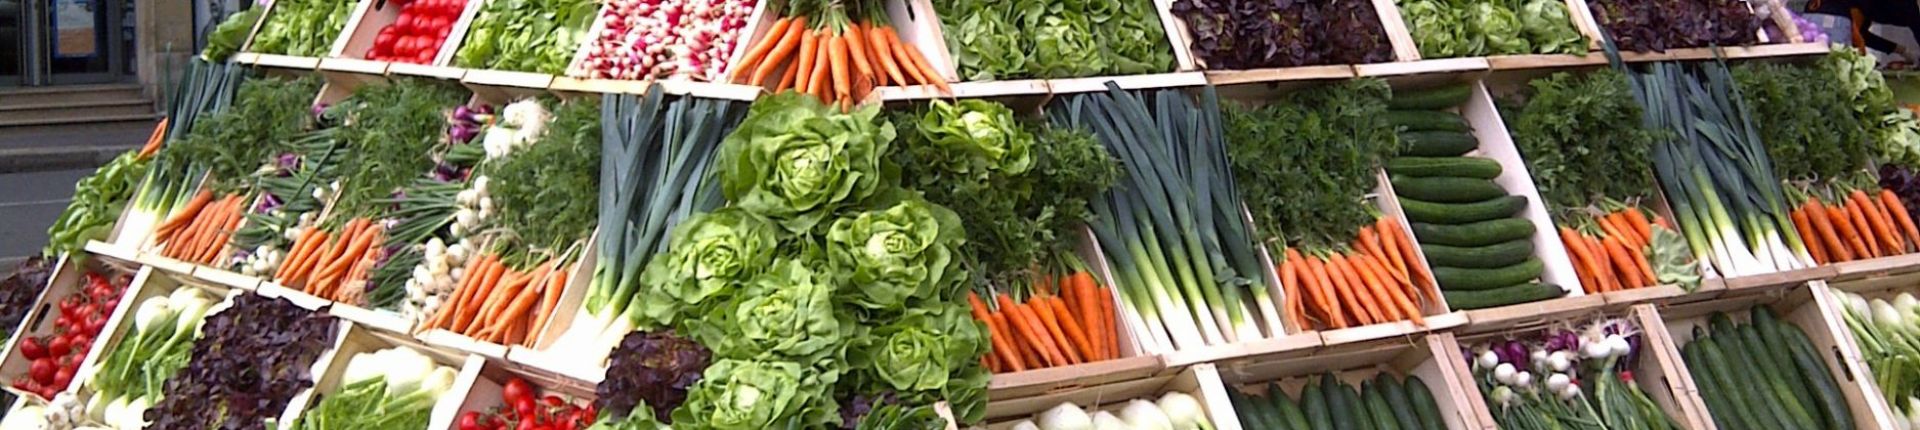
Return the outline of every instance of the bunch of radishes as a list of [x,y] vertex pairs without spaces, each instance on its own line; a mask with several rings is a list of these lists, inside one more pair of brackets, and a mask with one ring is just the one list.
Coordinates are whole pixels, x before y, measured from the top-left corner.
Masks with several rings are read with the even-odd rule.
[[13,381],[14,388],[50,399],[65,389],[72,380],[94,340],[105,326],[109,316],[118,307],[122,290],[130,281],[131,275],[123,275],[111,280],[99,273],[86,273],[86,285],[80,290],[68,295],[58,303],[56,323],[51,334],[22,338],[17,347],[23,357],[31,361],[27,375]]
[[458,282],[466,275],[463,268],[475,245],[463,238],[456,243],[447,246],[439,237],[429,239],[424,247],[421,263],[412,268],[412,276],[406,283],[410,307],[414,308],[411,315],[422,317],[432,314],[437,311],[444,298],[452,293]]
[[398,18],[392,23],[382,28],[376,35],[372,48],[366,53],[365,58],[371,60],[426,64],[432,63],[466,5],[466,0],[422,0],[400,1],[396,0],[388,4],[399,3],[401,8]]
[[600,16],[605,26],[589,46],[580,72],[592,78],[634,80],[679,76],[694,80],[715,81],[721,78],[748,18],[758,0],[611,0]]

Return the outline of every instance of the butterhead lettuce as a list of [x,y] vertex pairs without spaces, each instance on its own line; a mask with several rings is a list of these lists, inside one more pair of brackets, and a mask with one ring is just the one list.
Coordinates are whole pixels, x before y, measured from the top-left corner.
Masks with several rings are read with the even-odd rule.
[[814,371],[799,363],[780,361],[719,360],[706,369],[703,379],[694,386],[682,407],[673,411],[674,428],[685,430],[744,430],[802,428],[819,428],[839,422],[837,406],[826,394],[838,377],[838,373]]
[[787,91],[755,102],[740,126],[722,142],[716,166],[724,195],[738,208],[775,220],[790,232],[803,233],[813,228],[836,210],[863,201],[882,187],[881,158],[896,135],[892,125],[876,119],[880,107],[872,105],[843,114],[806,95]]
[[743,210],[728,208],[693,216],[674,228],[668,252],[650,261],[641,279],[646,290],[634,295],[639,310],[640,326],[660,326],[674,323],[677,315],[687,315],[678,308],[703,309],[710,297],[735,284],[749,280],[767,268],[773,260],[781,231],[773,223]]
[[955,250],[965,236],[958,217],[951,210],[916,199],[908,199],[885,208],[861,213],[835,221],[826,234],[828,255],[838,270],[838,281],[852,289],[847,295],[854,304],[870,309],[900,309],[911,299],[928,298],[957,284],[961,278]]
[[812,363],[834,352],[846,342],[854,323],[837,318],[834,307],[835,285],[826,273],[817,273],[808,267],[820,265],[799,260],[789,259],[774,263],[773,267],[745,285],[731,300],[718,306],[697,322],[689,322],[698,341],[711,347],[719,357],[751,359],[789,359]]

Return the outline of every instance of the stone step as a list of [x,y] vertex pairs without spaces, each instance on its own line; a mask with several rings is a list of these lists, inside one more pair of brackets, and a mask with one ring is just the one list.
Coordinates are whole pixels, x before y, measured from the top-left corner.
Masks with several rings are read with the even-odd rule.
[[113,122],[128,121],[153,121],[158,115],[149,101],[141,99],[82,102],[4,107],[0,107],[0,127],[58,124]]
[[32,106],[54,104],[133,100],[144,100],[148,98],[139,84],[105,84],[98,85],[56,86],[8,89],[0,91],[0,108],[19,106]]

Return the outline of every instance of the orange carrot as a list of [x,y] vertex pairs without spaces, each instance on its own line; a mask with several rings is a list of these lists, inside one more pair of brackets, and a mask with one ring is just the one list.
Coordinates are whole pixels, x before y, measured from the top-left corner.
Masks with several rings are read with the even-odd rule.
[[1382,231],[1395,236],[1394,242],[1401,248],[1401,255],[1410,271],[1409,275],[1413,278],[1413,282],[1426,288],[1423,292],[1431,300],[1438,300],[1439,292],[1431,274],[1425,266],[1423,261],[1418,260],[1419,255],[1414,247],[1412,239],[1395,218],[1385,218],[1390,227],[1384,227]]
[[1884,255],[1883,250],[1879,242],[1879,237],[1875,232],[1867,216],[1854,200],[1843,195],[1839,197],[1840,202],[1839,206],[1843,209],[1843,213],[1849,220],[1856,232],[1863,242],[1867,250],[1867,257],[1878,257]]
[[1643,245],[1651,243],[1651,236],[1652,234],[1651,225],[1646,217],[1639,208],[1629,208],[1624,211],[1629,224],[1639,236]]
[[176,211],[174,215],[158,227],[155,234],[157,239],[164,240],[170,237],[175,232],[193,220],[195,215],[213,200],[212,190],[204,189],[198,193],[183,207]]
[[320,230],[316,228],[310,228],[304,230],[297,236],[290,249],[287,255],[276,270],[272,279],[277,280],[284,279],[285,274],[293,267],[297,266],[307,255],[307,249],[312,248],[313,238]]
[[828,50],[832,76],[833,89],[832,94],[837,99],[851,98],[851,81],[850,74],[853,73],[847,41],[838,35],[829,36],[830,45]]
[[1890,215],[1898,224],[1911,242],[1920,248],[1920,228],[1917,228],[1905,204],[1891,190],[1882,189],[1879,195],[1880,200],[1887,208]]
[[892,27],[882,29],[887,33],[887,37],[901,53],[903,59],[902,64],[908,65],[909,69],[917,70],[922,83],[932,85],[939,89],[942,94],[952,94],[952,91],[943,77],[937,71],[933,69],[929,62],[917,48],[908,46],[900,41],[899,37]]
[[1111,358],[1111,345],[1106,344],[1106,336],[1100,332],[1106,328],[1099,320],[1103,313],[1101,309],[1103,304],[1096,289],[1099,288],[1093,280],[1091,274],[1084,271],[1080,271],[1068,276],[1070,283],[1075,286],[1076,294],[1079,301],[1075,303],[1082,326],[1087,331],[1099,358]]
[[1848,215],[1841,205],[1833,205],[1826,208],[1830,223],[1834,225],[1836,234],[1850,246],[1852,260],[1873,258],[1872,252],[1868,249],[1864,240],[1855,225],[1852,217]]
[[[1299,275],[1296,261],[1290,258],[1283,257],[1278,268],[1280,274],[1284,306],[1284,320],[1286,324],[1301,329],[1305,328],[1301,314],[1295,310],[1303,305],[1303,300],[1299,288]],[[1287,253],[1282,255],[1292,254],[1290,247]]]
[[1093,362],[1101,359],[1094,347],[1092,342],[1077,320],[1076,316],[1070,313],[1068,308],[1062,299],[1055,297],[1046,299],[1060,323],[1061,327],[1071,342],[1068,342],[1077,347],[1083,362]]
[[1638,230],[1634,228],[1631,221],[1627,219],[1626,213],[1633,210],[1629,208],[1614,213],[1607,216],[1609,220],[1622,235],[1620,239],[1623,245],[1629,246],[1635,248],[1643,248],[1648,246],[1648,242],[1640,237]]
[[[528,312],[539,299],[540,288],[533,285],[521,289],[518,294],[509,301],[501,311],[498,321],[484,331],[502,332],[510,330],[510,326],[518,325],[524,328],[529,316]],[[550,272],[547,277],[539,279],[543,285],[551,276]]]
[[336,277],[345,271],[349,264],[356,262],[366,251],[383,229],[378,226],[371,225],[362,228],[348,243],[341,255],[321,270],[320,275],[323,279]]
[[1358,265],[1362,275],[1369,280],[1378,283],[1380,290],[1378,294],[1384,294],[1384,301],[1391,308],[1397,309],[1402,318],[1411,320],[1417,326],[1426,327],[1426,322],[1422,312],[1402,290],[1386,283],[1385,279],[1376,279],[1387,275],[1390,270],[1385,267],[1374,256],[1366,255],[1360,255],[1352,260]]
[[1873,237],[1878,244],[1877,250],[1885,251],[1881,255],[1894,255],[1902,253],[1904,246],[1899,240],[1899,236],[1892,231],[1891,226],[1878,210],[1878,206],[1871,203],[1864,191],[1856,189],[1849,194],[1850,203],[1860,215],[1860,217],[1866,219]]
[[316,226],[308,229],[314,233],[305,246],[305,250],[300,252],[302,257],[297,264],[293,264],[284,275],[275,280],[285,286],[298,288],[297,282],[303,282],[308,272],[317,264],[324,246],[331,242],[331,235]]
[[1025,368],[1036,369],[1048,367],[1040,351],[1033,344],[1023,341],[1025,337],[1024,332],[1014,327],[1012,321],[1011,313],[1009,309],[1002,308],[990,313],[991,317],[995,320],[996,325],[1005,329],[1008,342],[1011,347],[1011,352],[1023,362]]
[[1850,261],[1854,259],[1851,251],[1840,237],[1826,207],[1815,199],[1810,198],[1803,204],[1803,209],[1811,222],[1818,237],[1818,241],[1822,242],[1832,261],[1839,262]]
[[811,73],[805,93],[812,94],[824,103],[830,103],[834,101],[832,96],[831,63],[828,48],[831,44],[831,36],[826,36],[823,32],[817,47],[818,52],[813,56],[813,65],[806,73]]
[[893,50],[881,29],[883,25],[875,25],[868,28],[868,35],[869,47],[874,53],[873,58],[880,66],[880,70],[885,72],[881,76],[886,78],[883,83],[893,85],[910,85],[905,74],[902,70],[903,66],[896,63],[893,54]]
[[1328,259],[1327,267],[1329,275],[1337,285],[1342,285],[1341,292],[1352,300],[1353,311],[1357,314],[1367,316],[1362,325],[1386,322],[1390,320],[1389,316],[1384,313],[1382,308],[1375,303],[1372,296],[1367,290],[1367,286],[1361,283],[1357,276],[1352,271],[1351,267],[1346,261],[1348,257],[1341,253],[1334,253]]
[[1803,237],[1807,248],[1810,254],[1818,264],[1828,264],[1833,262],[1828,255],[1818,236],[1813,231],[1813,227],[1804,207],[1795,207],[1790,213],[1790,218],[1798,234]]
[[1631,262],[1631,256],[1626,250],[1626,244],[1617,236],[1607,236],[1602,242],[1603,250],[1608,253],[1608,260],[1614,265],[1613,269],[1617,272],[1616,277],[1620,280],[1622,289],[1638,288],[1649,284],[1642,280],[1637,266]]
[[1627,232],[1621,230],[1619,225],[1614,222],[1609,216],[1602,215],[1594,218],[1595,224],[1602,230],[1602,236],[1620,238],[1619,240],[1626,240]]
[[1377,307],[1381,318],[1381,322],[1392,322],[1404,320],[1408,318],[1397,305],[1393,303],[1390,293],[1386,291],[1389,287],[1387,283],[1383,282],[1378,276],[1367,271],[1359,261],[1368,255],[1363,252],[1354,252],[1345,256],[1343,269],[1348,275],[1353,284],[1363,288],[1360,292],[1363,298],[1372,300],[1371,306]]
[[1865,194],[1861,197],[1864,205],[1872,209],[1886,229],[1889,236],[1896,245],[1890,249],[1893,254],[1906,254],[1910,248],[1904,229],[1895,218],[1893,214],[1895,210],[1905,210],[1899,206],[1888,207],[1876,192],[1872,194]]
[[1645,282],[1647,286],[1657,285],[1660,281],[1653,270],[1646,254],[1639,248],[1628,247],[1624,249],[1629,253],[1630,261],[1637,269],[1641,278]]
[[744,84],[747,78],[753,76],[749,71],[755,70],[761,61],[765,59],[784,38],[790,26],[797,19],[793,17],[784,17],[775,21],[772,26],[763,37],[734,68],[734,75],[731,80],[736,83]]
[[169,125],[169,118],[163,118],[155,127],[154,131],[150,135],[149,139],[139,152],[136,158],[143,159],[148,159],[155,155],[163,146]]
[[534,318],[529,327],[529,342],[524,346],[533,347],[533,337],[537,336],[543,332],[550,321],[559,298],[563,292],[573,270],[577,268],[577,262],[554,271],[547,284],[540,291],[539,305],[532,314]]
[[1582,289],[1588,294],[1597,294],[1601,285],[1598,279],[1592,275],[1597,272],[1593,267],[1593,259],[1579,238],[1580,234],[1572,229],[1562,226],[1559,231],[1562,241],[1576,267],[1576,273],[1582,285]]
[[767,80],[778,67],[787,64],[789,58],[795,55],[795,50],[802,44],[801,39],[807,39],[807,18],[803,16],[796,16],[788,25],[788,29],[775,46],[767,55],[766,60],[755,70],[749,83],[759,84]]
[[1388,228],[1395,228],[1394,224],[1390,222],[1390,218],[1382,217],[1374,223],[1375,231],[1381,242],[1380,246],[1385,253],[1382,257],[1386,259],[1386,263],[1396,270],[1400,279],[1407,282],[1411,289],[1411,275],[1406,261],[1407,257],[1402,255],[1400,246],[1396,243],[1397,235]]
[[968,297],[973,317],[985,323],[988,327],[992,353],[998,356],[1001,362],[1016,371],[1022,371],[1026,368],[1016,354],[1008,337],[1007,328],[996,324],[996,320],[991,315],[986,304],[981,300],[977,292],[969,291]]
[[1110,288],[1096,285],[1095,291],[1099,294],[1098,309],[1102,312],[1097,322],[1103,328],[1100,334],[1107,338],[1103,343],[1108,353],[1108,358],[1118,358],[1121,353],[1119,345],[1119,319],[1117,315],[1116,301]]
[[[1356,240],[1364,254],[1370,255],[1382,259],[1386,259],[1388,255],[1381,240],[1380,234],[1376,233],[1374,225],[1369,225],[1360,229]],[[1392,275],[1382,280],[1410,284],[1410,280],[1405,275],[1398,272],[1390,271],[1382,274]]]
[[997,299],[1018,333],[1025,337],[1030,346],[1034,348],[1050,366],[1060,366],[1068,364],[1066,357],[1053,342],[1039,319],[1032,310],[1021,304],[1015,303],[1002,293]]
[[1609,292],[1622,290],[1625,288],[1623,280],[1613,272],[1614,265],[1611,254],[1607,251],[1602,241],[1593,236],[1583,234],[1582,239],[1591,254],[1595,256],[1595,261],[1598,271],[1595,276],[1601,281],[1603,291]]
[[902,85],[913,85],[928,84],[929,80],[922,74],[924,70],[914,65],[908,52],[912,49],[906,46],[898,39],[897,35],[890,26],[877,27],[881,36],[886,42],[884,46],[890,50],[889,54],[908,80]]
[[1059,321],[1059,316],[1054,314],[1049,300],[1044,296],[1036,296],[1030,298],[1024,306],[1031,310],[1041,323],[1048,335],[1060,354],[1067,359],[1067,364],[1078,364],[1086,361],[1071,343]]
[[846,30],[842,38],[847,44],[847,50],[859,77],[866,79],[870,79],[876,75],[876,65],[872,64],[869,58],[871,52],[865,37],[865,23],[855,23]]
[[452,331],[457,331],[475,315],[479,313],[483,301],[489,292],[506,272],[506,268],[497,257],[489,256],[489,260],[483,265],[486,269],[479,278],[458,301],[458,306],[455,312],[442,328]]
[[789,64],[781,67],[781,78],[775,86],[773,92],[779,92],[786,91],[790,89],[794,89],[793,85],[795,84],[799,68],[796,64]]
[[809,29],[804,35],[800,43],[799,54],[796,64],[799,68],[794,90],[804,93],[810,93],[814,92],[812,85],[814,81],[813,77],[816,72],[814,67],[817,63],[816,59],[819,55],[820,43],[821,38],[818,32]]
[[1342,309],[1340,297],[1336,290],[1336,284],[1332,283],[1331,278],[1326,272],[1325,259],[1318,257],[1301,259],[1304,266],[1312,276],[1303,278],[1305,286],[1317,286],[1316,295],[1322,311],[1329,319],[1329,325],[1337,329],[1349,326],[1348,322],[1359,318],[1350,318]]

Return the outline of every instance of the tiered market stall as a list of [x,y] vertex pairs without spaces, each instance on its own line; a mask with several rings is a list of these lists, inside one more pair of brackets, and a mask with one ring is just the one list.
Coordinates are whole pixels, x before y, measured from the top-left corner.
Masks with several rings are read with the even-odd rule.
[[80,182],[43,255],[0,283],[10,336],[0,366],[12,404],[0,428],[315,429],[1519,429],[1910,428],[1919,424],[1920,230],[1915,227],[1920,118],[1899,103],[1870,57],[1828,45],[1777,2],[1558,0],[1240,2],[1178,1],[281,0],[229,17],[167,98],[168,116],[148,142]]

